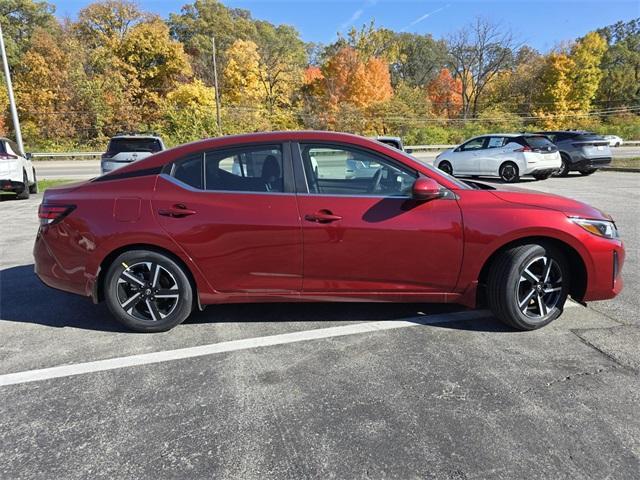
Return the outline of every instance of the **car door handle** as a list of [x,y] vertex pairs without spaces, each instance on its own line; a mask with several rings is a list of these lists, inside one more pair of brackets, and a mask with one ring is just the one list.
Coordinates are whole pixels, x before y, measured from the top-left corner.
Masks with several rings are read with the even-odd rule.
[[172,217],[177,218],[181,218],[198,213],[194,210],[188,209],[185,205],[181,204],[174,204],[171,208],[165,209],[159,209],[158,214],[164,216]]
[[342,216],[334,215],[331,211],[327,210],[321,210],[313,214],[306,214],[304,218],[307,221],[319,223],[329,223],[343,219]]

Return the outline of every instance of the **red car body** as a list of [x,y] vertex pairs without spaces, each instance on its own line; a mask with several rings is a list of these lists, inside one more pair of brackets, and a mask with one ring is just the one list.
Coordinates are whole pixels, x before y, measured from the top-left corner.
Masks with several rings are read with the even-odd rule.
[[[543,238],[565,251],[577,281],[572,284],[571,295],[580,302],[612,298],[623,288],[620,272],[625,257],[622,241],[598,237],[569,220],[573,216],[604,221],[610,219],[599,210],[563,197],[523,190],[481,189],[462,188],[461,183],[386,145],[357,136],[326,132],[276,132],[209,139],[164,151],[91,181],[46,190],[42,206],[73,206],[73,210],[59,222],[40,227],[34,247],[35,271],[45,284],[65,291],[92,297],[97,303],[102,297],[104,272],[118,253],[133,247],[149,247],[170,253],[185,265],[192,278],[200,305],[231,302],[308,301],[391,301],[456,303],[475,308],[479,297],[477,293],[493,255],[510,244]],[[436,182],[453,194],[452,199],[420,202],[405,197],[324,195],[309,193],[300,177],[302,169],[293,151],[297,142],[330,142],[362,148],[401,163]],[[161,172],[164,165],[195,152],[260,143],[279,144],[285,152],[285,169],[294,181],[290,192],[282,193],[212,192],[184,188]],[[178,217],[165,215],[178,205],[194,214]],[[335,215],[341,219],[329,222],[311,221],[314,215]]]

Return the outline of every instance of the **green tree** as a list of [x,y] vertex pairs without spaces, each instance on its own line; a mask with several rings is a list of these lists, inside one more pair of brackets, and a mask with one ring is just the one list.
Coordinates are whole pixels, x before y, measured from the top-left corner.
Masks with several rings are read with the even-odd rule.
[[2,0],[0,3],[0,23],[3,29],[5,44],[10,65],[13,66],[17,65],[20,57],[29,47],[30,39],[33,33],[37,29],[51,29],[55,27],[57,22],[53,14],[55,10],[54,6],[46,1],[30,0]]
[[161,103],[162,118],[161,119],[160,130],[167,135],[171,143],[182,143],[208,137],[217,136],[215,89],[206,86],[201,80],[196,80],[190,83],[180,85],[174,90],[168,93]]

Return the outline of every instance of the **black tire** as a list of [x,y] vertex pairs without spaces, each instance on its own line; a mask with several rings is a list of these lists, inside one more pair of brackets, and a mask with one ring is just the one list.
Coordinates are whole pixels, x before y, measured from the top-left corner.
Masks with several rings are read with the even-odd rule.
[[579,173],[584,176],[587,176],[592,174],[596,172],[598,170],[596,169],[581,169],[583,170],[579,170]]
[[569,159],[563,154],[562,156],[561,154],[561,167],[556,171],[555,175],[561,177],[567,177],[569,173],[570,169],[569,167],[570,163]]
[[615,147],[620,147],[621,145],[618,141],[615,145]]
[[167,331],[184,321],[191,313],[194,303],[194,290],[185,271],[178,263],[168,256],[158,252],[147,250],[133,250],[122,253],[114,260],[107,271],[104,283],[104,296],[109,309],[118,321],[134,331],[141,332],[156,332]]
[[29,190],[30,194],[37,194],[38,192],[38,187],[36,173],[34,168],[33,171],[33,180],[34,178],[33,185],[32,183],[29,187]]
[[24,200],[29,199],[30,195],[30,190],[28,181],[28,177],[25,170],[24,172],[23,170],[23,181],[24,187],[22,191],[16,195],[16,198],[20,200]]
[[503,182],[508,183],[515,183],[519,181],[520,177],[518,168],[516,164],[512,162],[505,162],[500,166],[499,171],[499,175]]
[[549,178],[551,176],[552,172],[546,172],[548,173],[537,174],[533,174],[533,177],[537,180],[545,180]]
[[[570,278],[568,265],[564,255],[552,246],[537,244],[528,244],[504,250],[494,260],[490,268],[487,283],[487,298],[489,307],[498,319],[519,330],[533,330],[546,325],[561,315],[569,292]],[[542,282],[547,263],[542,261],[543,256],[548,262],[552,260],[547,282]],[[526,270],[542,281],[535,286]],[[539,299],[544,303],[540,308]],[[533,297],[526,298],[533,292]]]
[[443,161],[439,163],[438,168],[442,171],[450,175],[453,175],[453,169],[451,163],[448,161]]

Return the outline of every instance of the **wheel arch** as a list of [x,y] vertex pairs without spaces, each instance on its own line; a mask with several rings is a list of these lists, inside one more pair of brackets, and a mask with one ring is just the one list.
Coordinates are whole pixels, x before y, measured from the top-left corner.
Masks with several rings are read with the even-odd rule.
[[101,262],[98,271],[97,277],[93,287],[92,296],[93,301],[97,303],[104,300],[104,282],[106,273],[113,262],[119,255],[125,252],[135,250],[147,250],[156,252],[165,255],[170,258],[183,268],[193,290],[193,297],[199,309],[202,310],[202,307],[199,296],[199,289],[193,273],[185,261],[168,249],[151,244],[139,243],[134,244],[124,245],[115,249],[106,255]]
[[485,288],[490,268],[493,263],[500,253],[511,248],[527,244],[539,244],[552,246],[562,252],[565,256],[569,265],[571,278],[571,282],[569,294],[573,298],[581,302],[584,297],[588,282],[588,272],[584,260],[578,251],[568,243],[556,238],[545,236],[528,236],[512,240],[496,248],[485,261],[478,276],[478,288],[476,292],[476,305],[486,305]]

